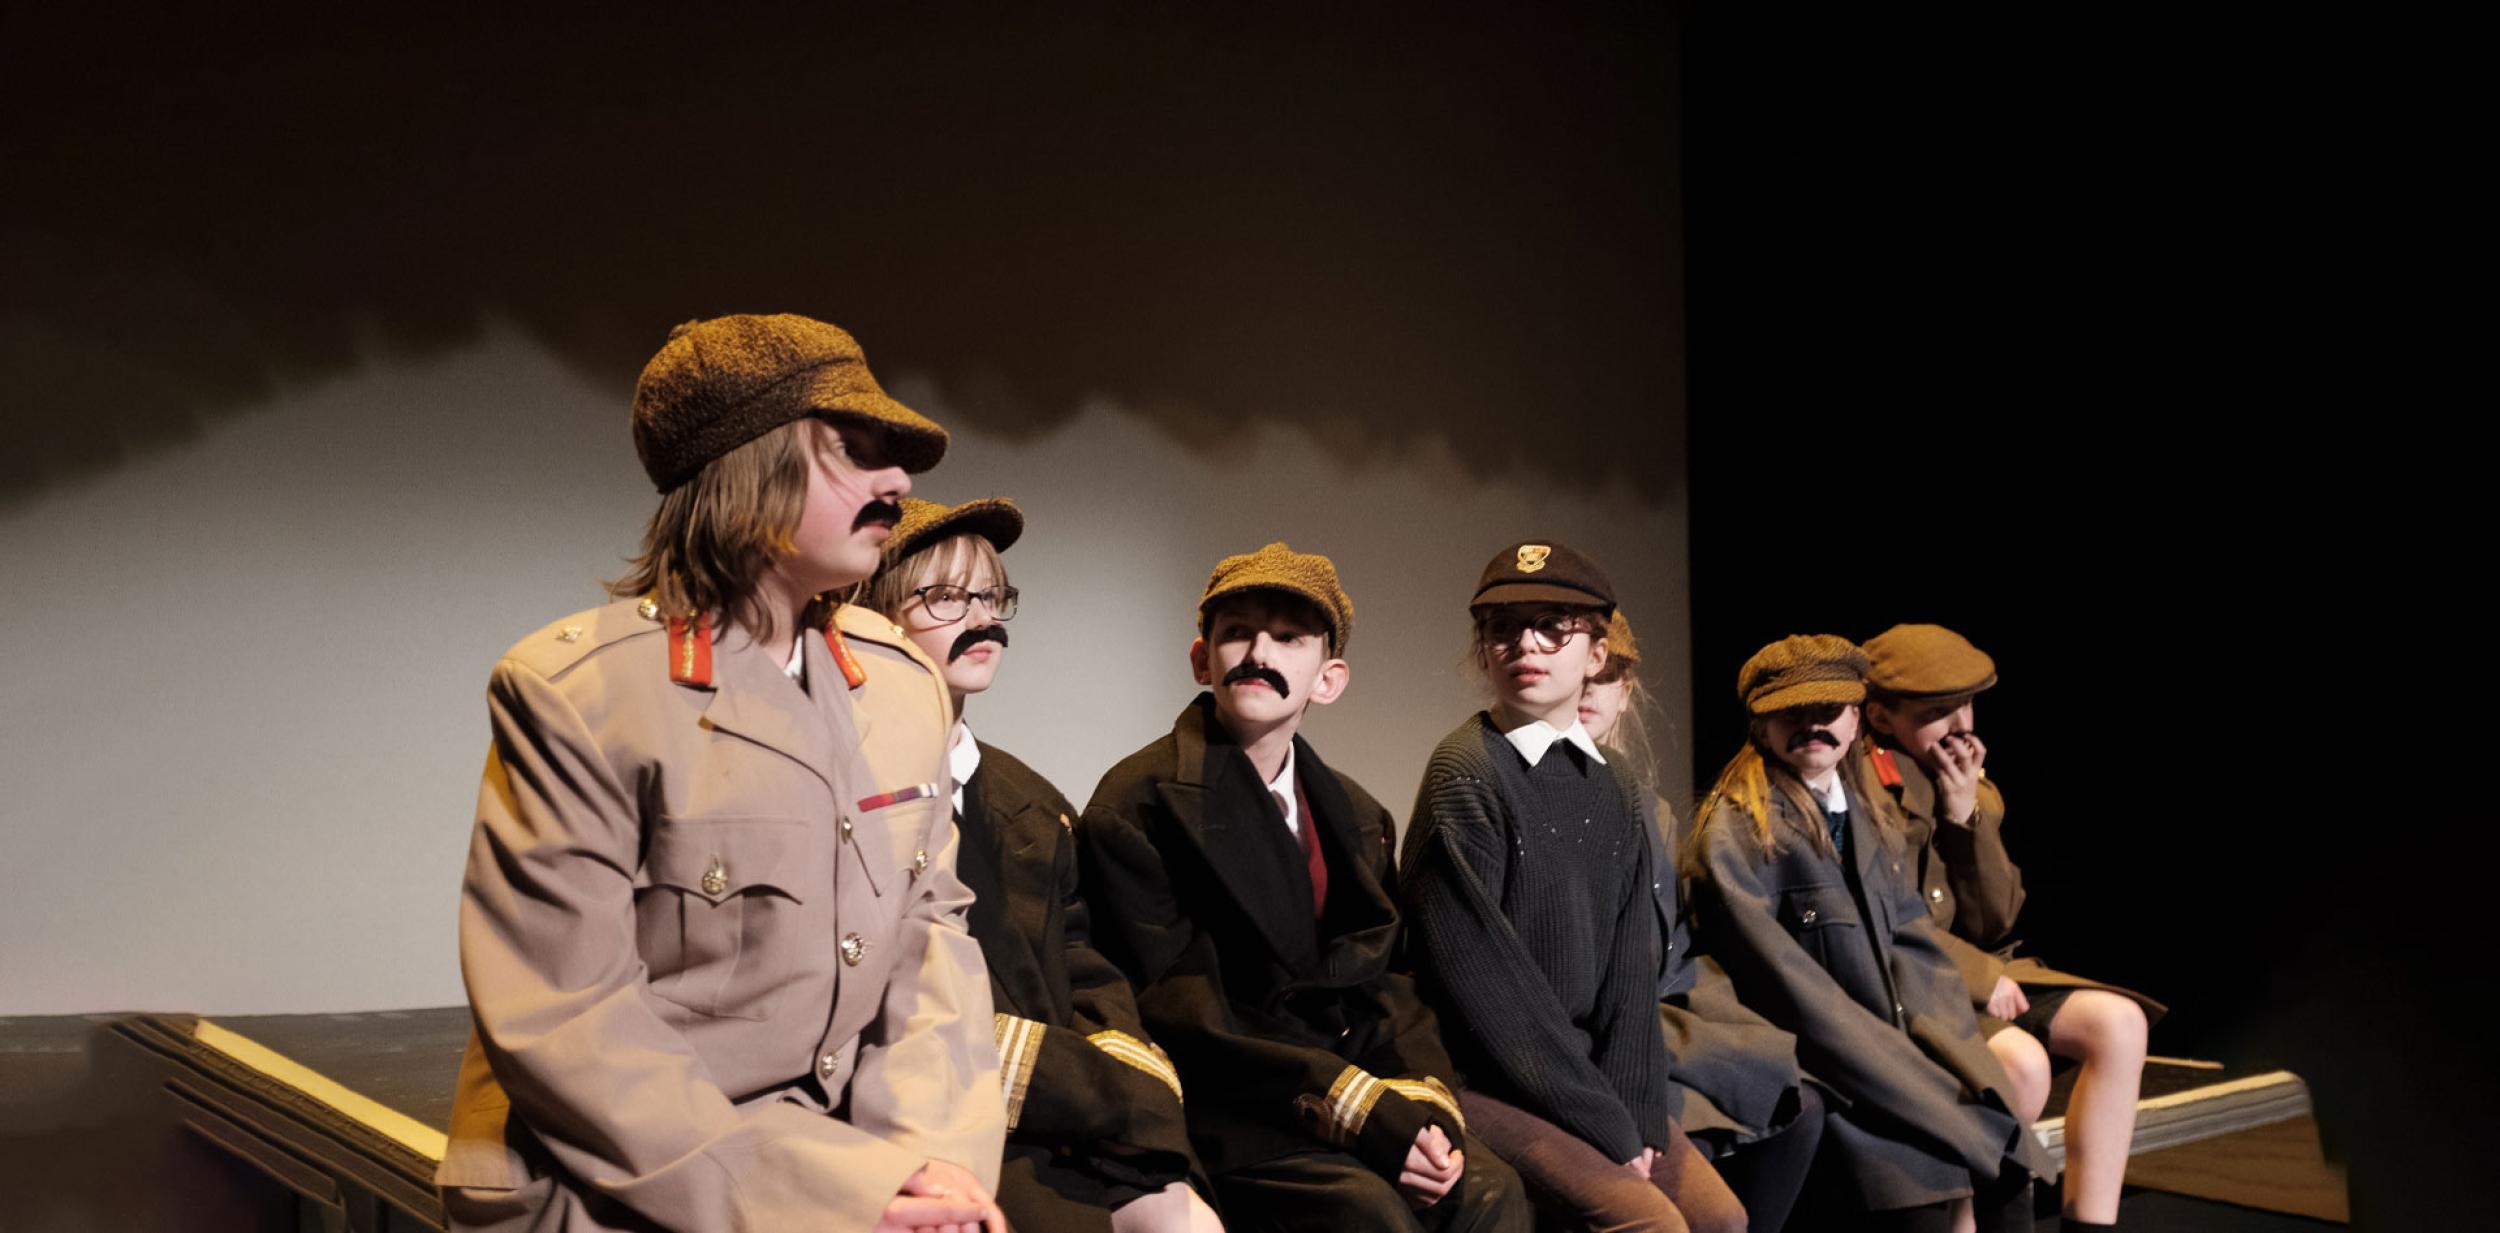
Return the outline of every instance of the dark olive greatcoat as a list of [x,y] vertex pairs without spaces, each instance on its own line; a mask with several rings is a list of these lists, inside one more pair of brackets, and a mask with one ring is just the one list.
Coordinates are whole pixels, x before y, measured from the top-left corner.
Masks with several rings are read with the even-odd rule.
[[[1999,977],[2010,977],[2027,991],[2097,989],[2124,995],[2140,1004],[2149,1020],[2158,1020],[2167,1010],[2161,1003],[2134,991],[2053,969],[2030,956],[2016,956],[2015,921],[2026,898],[2021,871],[2011,858],[2003,840],[2004,800],[1993,780],[1982,779],[1972,817],[1967,825],[1938,821],[1939,791],[1927,771],[1913,757],[1886,751],[1896,784],[1889,788],[1905,819],[1905,842],[1928,914],[1947,935],[1947,943],[1977,1008],[1984,1008]],[[1982,1020],[2000,1030],[2004,1022],[1983,1014]]]

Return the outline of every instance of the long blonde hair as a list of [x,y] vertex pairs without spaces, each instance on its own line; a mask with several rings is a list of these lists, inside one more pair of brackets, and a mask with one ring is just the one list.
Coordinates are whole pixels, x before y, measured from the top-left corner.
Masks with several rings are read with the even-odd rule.
[[[1772,793],[1785,796],[1795,816],[1809,819],[1821,817],[1821,809],[1791,767],[1763,751],[1767,718],[1758,716],[1751,719],[1746,746],[1733,757],[1695,807],[1694,821],[1678,861],[1684,876],[1699,876],[1703,869],[1706,838],[1715,812],[1723,805],[1742,813],[1752,826],[1757,847],[1766,863],[1780,851],[1780,839],[1774,827]],[[1896,804],[1877,778],[1867,737],[1861,732],[1838,768],[1845,782],[1866,805],[1881,840],[1896,845],[1905,829]],[[1824,856],[1838,858],[1827,832],[1820,826],[1791,827]]]
[[1654,703],[1640,678],[1636,660],[1610,659],[1604,668],[1590,677],[1590,683],[1597,683],[1597,678],[1613,674],[1626,683],[1626,695],[1623,707],[1606,739],[1600,742],[1612,759],[1620,764],[1620,775],[1646,799],[1654,800],[1659,797],[1658,757],[1651,742],[1650,722],[1654,714]]

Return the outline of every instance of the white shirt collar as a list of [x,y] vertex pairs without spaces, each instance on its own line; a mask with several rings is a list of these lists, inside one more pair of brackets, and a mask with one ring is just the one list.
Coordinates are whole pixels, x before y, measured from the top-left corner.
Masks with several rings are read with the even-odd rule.
[[959,720],[955,727],[948,753],[950,771],[953,784],[953,800],[955,812],[960,816],[964,807],[964,785],[976,771],[980,762],[979,745],[970,732],[967,723]]
[[1582,722],[1576,718],[1568,730],[1558,730],[1544,720],[1537,720],[1502,733],[1532,767],[1538,764],[1555,743],[1567,741],[1579,748],[1598,764],[1603,765],[1606,761],[1595,742],[1589,737]]
[[1288,743],[1288,752],[1277,777],[1267,783],[1267,790],[1280,801],[1285,822],[1290,833],[1299,839],[1298,798],[1295,789],[1296,756],[1292,745]]
[[792,653],[784,669],[785,675],[805,686],[805,640],[803,629],[799,636],[794,640]]
[[1830,778],[1827,790],[1808,785],[1809,792],[1816,798],[1827,813],[1844,813],[1849,811],[1849,801],[1841,776],[1836,769]]

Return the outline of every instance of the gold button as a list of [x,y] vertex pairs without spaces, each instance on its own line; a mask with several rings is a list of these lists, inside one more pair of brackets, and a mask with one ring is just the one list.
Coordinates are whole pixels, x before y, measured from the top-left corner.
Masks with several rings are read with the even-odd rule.
[[560,641],[570,643],[579,641],[585,633],[584,628],[578,625],[568,625],[563,628],[558,635]]
[[904,636],[905,631],[901,625],[891,625],[892,635],[898,638]]
[[714,857],[710,866],[702,876],[701,885],[704,892],[711,895],[718,895],[724,892],[728,884],[725,866],[718,857]]
[[1803,910],[1800,919],[1800,923],[1805,924],[1812,924],[1817,918],[1817,911],[1811,907]]
[[855,966],[861,962],[867,948],[866,941],[855,932],[846,935],[840,942],[840,952],[846,965]]
[[821,1077],[830,1079],[838,1067],[838,1059],[836,1055],[829,1053],[821,1056],[818,1063],[818,1070]]
[[1930,888],[1929,895],[1931,901],[1941,901],[1944,891],[1940,888]]
[[847,840],[853,835],[854,823],[849,818],[843,818],[839,824],[840,835]]
[[637,612],[643,619],[656,621],[659,617],[660,609],[655,599],[646,596],[637,606]]
[[924,849],[916,851],[913,862],[914,872],[918,874],[926,874],[930,863],[929,855]]

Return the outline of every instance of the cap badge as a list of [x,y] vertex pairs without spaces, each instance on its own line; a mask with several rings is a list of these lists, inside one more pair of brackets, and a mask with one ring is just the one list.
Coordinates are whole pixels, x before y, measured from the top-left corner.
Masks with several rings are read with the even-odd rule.
[[1541,544],[1522,544],[1517,551],[1517,567],[1520,573],[1535,573],[1545,568],[1552,546]]

